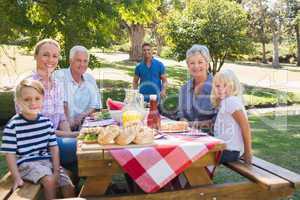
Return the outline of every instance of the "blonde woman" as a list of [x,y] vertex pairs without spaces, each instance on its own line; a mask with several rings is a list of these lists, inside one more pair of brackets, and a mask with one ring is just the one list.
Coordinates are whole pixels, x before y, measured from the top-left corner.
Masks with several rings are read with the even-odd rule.
[[213,80],[213,86],[212,90],[211,99],[213,106],[218,109],[218,112],[214,127],[214,136],[221,139],[225,141],[226,145],[226,150],[223,152],[220,163],[232,162],[237,160],[241,157],[243,157],[246,163],[250,165],[252,158],[252,149],[251,134],[250,127],[245,109],[242,100],[242,91],[240,83],[233,71],[229,70],[224,70],[217,73]]

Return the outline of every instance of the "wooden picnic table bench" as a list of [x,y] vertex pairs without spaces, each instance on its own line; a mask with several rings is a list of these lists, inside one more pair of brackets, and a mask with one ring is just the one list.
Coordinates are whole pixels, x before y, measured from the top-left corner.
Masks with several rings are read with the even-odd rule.
[[13,192],[12,193],[13,179],[10,173],[8,172],[0,181],[0,200],[6,199],[9,200],[21,200],[38,199],[41,193],[41,185],[39,184],[35,184],[25,181],[24,180],[24,185],[20,188]]
[[[292,195],[295,190],[300,188],[300,175],[279,166],[256,157],[254,157],[251,165],[246,165],[243,161],[239,161],[226,164],[226,166],[242,175],[250,180],[257,185],[255,190],[253,189],[252,199],[277,199],[288,196]],[[260,192],[258,193],[254,191],[260,188]]]
[[[235,162],[226,164],[227,167],[249,179],[249,181],[244,181],[236,183],[214,184],[210,183],[205,185],[197,186],[192,186],[191,188],[179,190],[146,194],[135,194],[112,196],[90,197],[82,197],[82,199],[97,200],[141,200],[160,199],[164,200],[171,199],[205,199],[228,200],[251,200],[255,199],[260,200],[274,200],[291,196],[300,185],[300,175],[281,167],[261,159],[254,157],[252,165],[247,165],[242,161]],[[195,173],[194,177],[199,177]]]

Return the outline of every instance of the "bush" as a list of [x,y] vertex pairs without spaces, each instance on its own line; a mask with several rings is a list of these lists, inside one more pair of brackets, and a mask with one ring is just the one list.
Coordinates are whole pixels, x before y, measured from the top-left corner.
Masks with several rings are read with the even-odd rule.
[[13,92],[11,91],[9,92],[0,92],[0,125],[2,125],[6,124],[9,119],[15,114],[14,97]]

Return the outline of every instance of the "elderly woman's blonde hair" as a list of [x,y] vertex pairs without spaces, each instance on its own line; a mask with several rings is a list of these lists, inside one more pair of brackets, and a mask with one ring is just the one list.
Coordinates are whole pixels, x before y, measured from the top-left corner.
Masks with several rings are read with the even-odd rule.
[[27,87],[35,89],[37,92],[43,96],[44,96],[45,93],[44,88],[41,82],[36,80],[29,79],[25,79],[23,80],[16,86],[15,93],[15,101],[17,102],[21,100],[21,95],[22,89],[23,89]]
[[60,52],[60,47],[59,43],[55,40],[53,39],[47,38],[42,40],[41,40],[35,45],[34,52],[34,54],[35,58],[38,54],[40,49],[44,44],[49,43],[47,44],[52,44],[58,48]]
[[241,85],[237,77],[233,71],[229,69],[227,69],[219,72],[214,76],[212,85],[211,100],[212,104],[214,107],[218,107],[220,103],[221,100],[216,96],[216,84],[219,83],[223,84],[224,82],[228,87],[229,85],[230,90],[228,95],[231,96],[237,96],[242,97],[243,90]]

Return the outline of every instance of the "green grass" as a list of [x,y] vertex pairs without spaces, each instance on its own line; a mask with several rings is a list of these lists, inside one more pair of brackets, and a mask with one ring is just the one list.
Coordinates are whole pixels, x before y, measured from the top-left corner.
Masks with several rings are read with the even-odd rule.
[[[266,107],[282,105],[288,105],[298,103],[300,103],[300,93],[294,93],[281,91],[273,89],[257,87],[249,86],[244,84],[244,96],[245,102],[248,107]],[[177,98],[178,92],[181,86],[186,83],[189,78],[187,68],[175,65],[171,65],[166,68],[166,72],[168,76],[169,86],[168,94],[170,98],[167,98],[166,109],[173,111],[177,106]],[[110,63],[103,60],[99,60],[98,68],[111,68],[115,69],[120,70],[125,74],[133,77],[134,68],[137,63],[129,61],[114,62]],[[131,83],[123,81],[113,80],[114,81],[104,80],[97,80],[100,82],[100,86],[105,89],[107,87],[116,89],[117,88],[121,90],[123,88],[127,88],[131,86]],[[119,98],[120,94],[116,97]],[[122,100],[121,98],[116,100]]]
[[[282,116],[278,117],[272,115],[266,116],[256,117],[250,117],[249,120],[251,124],[252,131],[253,137],[253,147],[255,156],[261,158],[270,162],[278,165],[300,174],[300,153],[299,149],[300,139],[300,116]],[[236,181],[244,180],[244,178],[237,174],[229,170],[224,167],[219,167],[217,175],[214,181],[217,183],[233,182]],[[297,199],[300,200],[300,189],[295,194],[292,199],[295,200]]]

